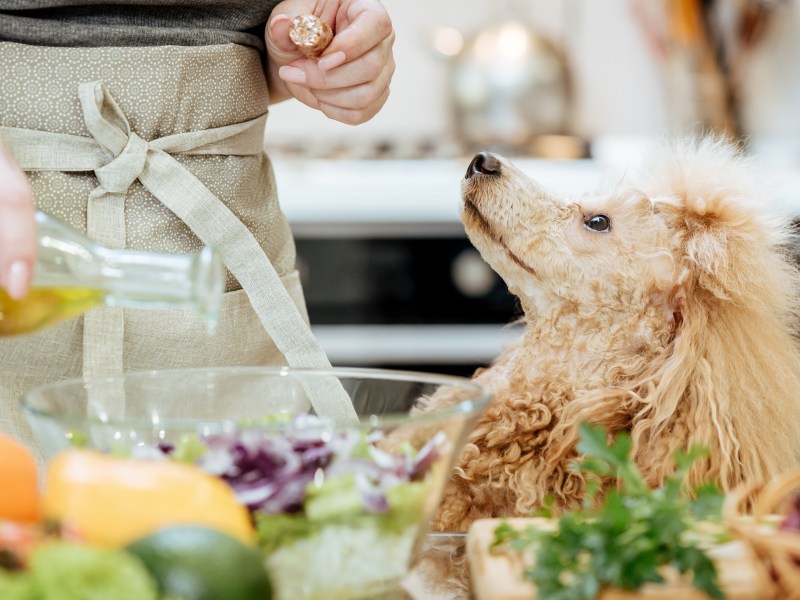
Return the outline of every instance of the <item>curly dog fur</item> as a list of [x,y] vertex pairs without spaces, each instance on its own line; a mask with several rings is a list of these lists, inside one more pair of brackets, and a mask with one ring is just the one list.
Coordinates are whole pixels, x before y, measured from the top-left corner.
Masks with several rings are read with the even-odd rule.
[[[700,443],[711,452],[693,468],[690,484],[713,479],[726,491],[745,480],[762,480],[800,464],[800,353],[796,336],[800,279],[789,250],[790,232],[787,221],[773,214],[763,185],[739,150],[713,138],[667,145],[640,174],[608,193],[569,201],[556,198],[501,157],[484,155],[497,172],[471,172],[462,184],[462,218],[469,238],[520,301],[526,326],[522,339],[488,368],[478,371],[474,380],[493,390],[492,403],[471,434],[433,522],[435,531],[464,531],[476,518],[525,515],[552,496],[559,511],[581,502],[585,480],[569,466],[576,456],[577,424],[584,420],[604,425],[610,432],[630,432],[635,460],[650,484],[657,485],[673,470],[673,452]],[[433,409],[459,400],[445,388],[429,399],[424,409]]]

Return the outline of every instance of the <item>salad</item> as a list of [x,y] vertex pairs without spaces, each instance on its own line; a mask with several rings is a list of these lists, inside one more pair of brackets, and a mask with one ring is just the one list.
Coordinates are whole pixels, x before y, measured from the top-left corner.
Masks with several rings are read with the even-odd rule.
[[316,417],[300,414],[281,426],[279,434],[246,427],[236,433],[184,438],[177,445],[163,444],[157,450],[176,460],[187,460],[229,484],[240,503],[251,512],[259,548],[264,552],[266,566],[275,583],[277,599],[322,598],[331,600],[351,598],[373,593],[395,584],[406,573],[419,527],[427,512],[433,468],[447,441],[442,431],[431,438],[418,452],[409,443],[391,443],[382,431],[335,430]]
[[[172,441],[104,452],[76,447],[63,452],[48,463],[45,492],[33,511],[35,523],[11,523],[0,507],[0,521],[15,529],[15,535],[0,536],[0,596],[6,600],[70,600],[74,598],[128,598],[133,589],[141,599],[198,600],[225,598],[246,600],[293,599],[341,599],[362,597],[394,586],[406,574],[421,524],[433,508],[431,488],[446,451],[447,438],[441,431],[418,450],[394,433],[337,429],[312,416],[298,415],[256,427],[244,424],[235,431],[205,435],[191,434]],[[46,572],[72,572],[74,596],[59,594],[48,587]],[[92,575],[110,565],[121,565],[99,590],[92,587],[102,579]]]

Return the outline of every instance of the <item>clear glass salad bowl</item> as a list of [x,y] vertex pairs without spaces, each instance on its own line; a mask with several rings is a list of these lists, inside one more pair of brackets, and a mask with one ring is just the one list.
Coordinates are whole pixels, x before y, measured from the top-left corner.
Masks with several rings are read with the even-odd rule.
[[[463,378],[422,373],[368,369],[299,370],[280,367],[243,367],[129,373],[113,378],[69,380],[38,388],[22,398],[23,410],[47,458],[74,445],[146,460],[185,460],[226,481],[250,512],[278,600],[323,599],[330,600],[378,597],[397,586],[415,560],[455,460],[472,425],[490,399],[487,391]],[[352,403],[357,418],[320,416],[315,409],[330,411],[326,402]],[[447,397],[446,409],[421,411],[419,406],[432,396]]]

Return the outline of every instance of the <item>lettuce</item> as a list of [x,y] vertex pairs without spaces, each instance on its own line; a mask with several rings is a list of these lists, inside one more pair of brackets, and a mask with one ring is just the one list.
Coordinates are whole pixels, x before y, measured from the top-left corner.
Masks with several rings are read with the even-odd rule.
[[159,600],[156,584],[140,561],[135,557],[120,551],[105,550],[62,543],[49,543],[39,547],[33,554],[27,571],[9,572],[0,570],[0,597],[4,600]]

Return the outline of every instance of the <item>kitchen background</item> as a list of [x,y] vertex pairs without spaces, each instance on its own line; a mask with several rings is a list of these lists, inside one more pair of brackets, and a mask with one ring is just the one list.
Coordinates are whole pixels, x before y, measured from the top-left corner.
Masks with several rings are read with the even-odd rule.
[[340,124],[291,101],[271,108],[266,145],[275,162],[281,202],[295,233],[312,326],[334,364],[409,368],[466,374],[491,360],[519,331],[510,324],[518,313],[515,301],[466,240],[458,216],[459,182],[473,152],[489,148],[511,156],[527,172],[558,193],[587,194],[635,161],[650,140],[667,132],[713,130],[744,141],[765,168],[783,210],[800,215],[800,0],[383,0],[395,26],[397,68],[389,101],[378,116],[358,128]]

